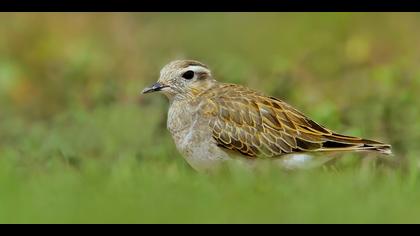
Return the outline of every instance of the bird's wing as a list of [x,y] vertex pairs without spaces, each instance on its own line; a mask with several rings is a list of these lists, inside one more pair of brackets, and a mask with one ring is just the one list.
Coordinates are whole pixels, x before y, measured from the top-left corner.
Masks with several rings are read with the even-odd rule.
[[272,97],[267,97],[257,92],[244,87],[232,84],[225,84],[210,94],[208,101],[212,104],[207,111],[210,116],[210,127],[213,137],[218,145],[222,147],[242,154],[249,157],[265,156],[272,157],[294,152],[323,151],[366,150],[374,150],[382,148],[384,144],[374,141],[353,137],[336,134],[310,119],[300,112],[284,102]]

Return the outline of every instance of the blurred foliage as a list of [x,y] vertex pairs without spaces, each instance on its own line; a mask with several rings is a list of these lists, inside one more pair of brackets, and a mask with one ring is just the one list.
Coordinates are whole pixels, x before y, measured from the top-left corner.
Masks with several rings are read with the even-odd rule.
[[[0,222],[44,222],[48,221],[95,222],[129,221],[134,222],[297,222],[303,220],[307,222],[392,222],[417,221],[419,183],[420,98],[420,33],[418,29],[420,14],[409,13],[118,13],[1,13],[0,22],[0,145]],[[140,96],[140,89],[158,79],[160,68],[170,60],[188,57],[209,64],[218,80],[243,84],[285,100],[322,124],[342,133],[380,140],[392,144],[396,159],[405,161],[407,167],[394,173],[380,174],[366,173],[358,167],[348,169],[331,180],[330,173],[286,175],[277,173],[275,177],[251,176],[242,174],[210,178],[193,173],[178,154],[166,129],[167,100],[159,96]],[[338,210],[344,201],[355,203],[342,209],[350,214],[345,216]],[[222,202],[226,202],[225,211],[216,212]],[[357,211],[367,210],[362,218]],[[311,202],[306,199],[318,194]]]

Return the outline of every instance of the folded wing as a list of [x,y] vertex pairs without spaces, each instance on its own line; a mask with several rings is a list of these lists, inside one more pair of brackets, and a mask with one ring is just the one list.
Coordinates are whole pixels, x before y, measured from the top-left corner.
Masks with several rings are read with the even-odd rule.
[[257,92],[238,85],[230,84],[225,84],[213,92],[207,94],[211,109],[207,111],[210,115],[210,126],[213,137],[218,145],[222,147],[241,154],[250,158],[260,156],[274,157],[295,152],[332,151],[350,151],[367,150],[390,154],[390,145],[385,144],[375,141],[354,137],[337,134],[313,121],[300,112],[284,102],[272,97],[267,97]]

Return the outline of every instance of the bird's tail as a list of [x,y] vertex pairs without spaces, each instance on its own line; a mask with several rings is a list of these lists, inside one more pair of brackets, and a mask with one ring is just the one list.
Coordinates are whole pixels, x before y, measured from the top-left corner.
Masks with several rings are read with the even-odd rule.
[[333,134],[324,136],[325,140],[322,144],[322,147],[317,151],[373,151],[381,153],[381,154],[390,155],[392,154],[391,145],[383,143],[376,141],[349,136],[342,135],[334,133]]

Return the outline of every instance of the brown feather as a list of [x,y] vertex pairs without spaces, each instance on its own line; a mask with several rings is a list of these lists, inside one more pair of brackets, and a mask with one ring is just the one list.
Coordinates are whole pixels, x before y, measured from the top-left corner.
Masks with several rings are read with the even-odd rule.
[[207,112],[211,117],[209,126],[212,130],[215,141],[220,146],[248,157],[264,156],[271,157],[278,157],[284,154],[295,152],[366,150],[378,151],[384,153],[390,153],[390,145],[385,144],[375,141],[360,138],[337,134],[313,121],[302,113],[279,99],[272,97],[267,97],[258,92],[239,85],[221,83],[200,95],[207,98],[212,105],[212,110]]

